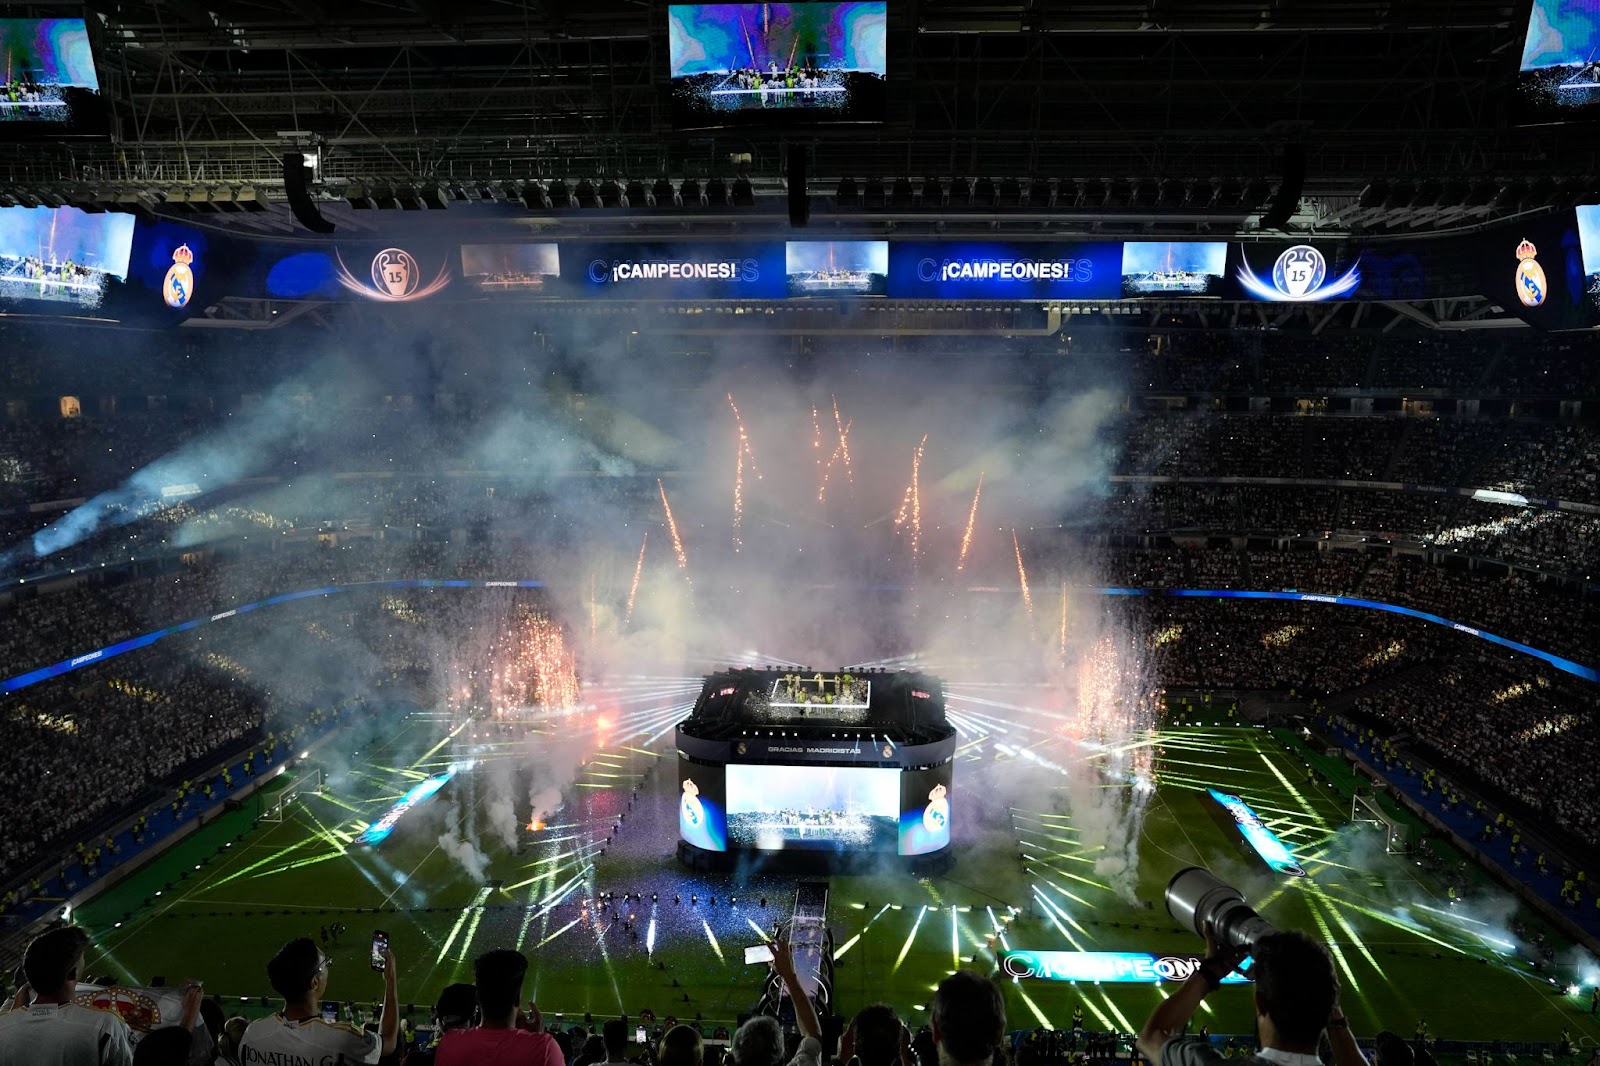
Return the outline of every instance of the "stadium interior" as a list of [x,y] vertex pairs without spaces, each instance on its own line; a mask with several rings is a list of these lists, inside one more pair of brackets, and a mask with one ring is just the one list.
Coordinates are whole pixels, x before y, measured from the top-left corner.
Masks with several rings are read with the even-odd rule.
[[[0,1065],[33,1062],[18,1018],[107,1009],[138,1063],[291,1064],[258,1035],[293,1011],[267,964],[308,937],[318,1014],[352,1061],[451,1065],[445,999],[499,948],[527,960],[518,1025],[555,1038],[549,1066],[986,1066],[1141,1060],[1152,1023],[1200,979],[1213,987],[1183,1031],[1221,1057],[1265,1047],[1255,969],[1220,976],[1176,875],[1203,866],[1268,923],[1318,943],[1340,990],[1321,1058],[1347,1066],[1343,1030],[1376,1066],[1600,1061],[1600,4],[1587,0],[1018,0],[827,0],[790,4],[441,0],[96,0],[3,5],[0,151],[0,775],[10,811],[0,831]],[[950,1052],[946,980],[964,970],[993,983],[1005,1013],[988,1060]],[[66,1000],[38,988],[31,948],[68,927],[88,938]],[[907,1046],[876,1059],[850,1020],[875,1003],[905,1023]],[[743,1036],[771,1013],[790,1042],[765,1059]]]

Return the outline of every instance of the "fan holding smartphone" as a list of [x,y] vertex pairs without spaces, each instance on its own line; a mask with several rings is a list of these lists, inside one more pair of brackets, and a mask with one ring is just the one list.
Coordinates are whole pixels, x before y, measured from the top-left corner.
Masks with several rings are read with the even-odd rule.
[[369,962],[370,968],[377,972],[384,972],[386,968],[386,958],[389,947],[389,936],[384,930],[374,930]]

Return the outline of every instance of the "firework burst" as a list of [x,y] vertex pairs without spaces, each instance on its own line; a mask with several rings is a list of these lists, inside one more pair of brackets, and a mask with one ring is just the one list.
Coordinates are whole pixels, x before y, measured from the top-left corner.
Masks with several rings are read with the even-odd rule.
[[984,475],[981,470],[980,473],[961,544],[957,568],[958,572],[963,570],[971,545]]
[[1013,541],[1023,601],[1030,619],[1033,617],[1034,606],[1020,549],[1020,543],[1015,529],[1013,529]]
[[658,488],[663,506],[666,523],[673,545],[679,569],[686,570],[687,564],[687,558],[671,508],[662,481],[658,478]]
[[733,544],[736,552],[742,549],[742,534],[744,475],[747,459],[751,470],[757,479],[761,479],[747,431],[730,392],[727,399],[735,420],[737,435],[736,467],[733,494]]
[[624,625],[627,625],[634,610],[637,592],[640,581],[648,538],[648,530],[646,530],[639,550],[627,600]]
[[928,435],[924,433],[914,455],[911,480],[905,491],[895,522],[896,527],[908,531],[911,539],[911,553],[914,560],[919,556],[922,521],[920,494],[920,467],[924,453]]

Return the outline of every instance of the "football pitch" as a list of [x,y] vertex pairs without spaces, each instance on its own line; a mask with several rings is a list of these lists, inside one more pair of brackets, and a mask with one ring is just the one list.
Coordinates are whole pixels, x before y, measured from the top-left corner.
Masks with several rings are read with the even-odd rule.
[[[742,954],[788,915],[796,880],[759,867],[722,874],[693,873],[676,863],[677,771],[670,726],[693,693],[679,692],[610,720],[544,728],[526,739],[493,731],[449,740],[450,722],[416,705],[391,706],[378,725],[352,727],[310,760],[329,768],[320,791],[305,788],[280,821],[258,819],[271,800],[261,795],[205,826],[75,914],[95,941],[86,970],[140,984],[198,978],[242,1013],[260,1014],[271,997],[264,964],[282,942],[341,922],[347,930],[330,954],[329,998],[371,1005],[382,987],[366,961],[373,929],[389,933],[399,968],[400,1002],[416,1005],[418,1022],[444,984],[470,979],[473,956],[494,947],[517,946],[531,958],[529,989],[546,1017],[653,1013],[729,1024],[758,997],[762,968],[744,966]],[[1350,825],[1350,771],[1285,732],[1217,723],[1167,726],[1141,742],[1153,746],[1155,789],[1145,797],[1131,897],[1117,891],[1062,781],[1098,771],[1059,743],[1045,773],[1035,759],[1020,791],[1021,752],[989,735],[963,735],[951,793],[955,864],[944,874],[920,878],[894,871],[830,877],[836,1009],[845,1015],[870,1002],[889,1002],[915,1025],[939,980],[959,966],[992,973],[1003,950],[1202,953],[1194,936],[1176,927],[1161,903],[1166,882],[1183,866],[1206,865],[1231,882],[1277,927],[1300,929],[1330,946],[1353,1028],[1366,1037],[1385,1027],[1409,1036],[1421,1018],[1443,1039],[1555,1040],[1565,1028],[1585,1044],[1600,1037],[1586,997],[1568,996],[1513,951],[1511,902],[1469,866],[1463,902],[1452,906],[1434,868],[1457,869],[1459,858],[1441,844],[1438,867],[1386,852],[1376,829]],[[1025,980],[1004,982],[1011,1027],[1066,1026],[1080,1003],[1092,1028],[1134,1031],[1174,985]],[[1255,856],[1206,788],[1240,795],[1295,854],[1308,876],[1278,876]],[[536,820],[524,762],[554,748],[574,752],[560,808]],[[1227,986],[1211,995],[1196,1020],[1217,1034],[1255,1031],[1249,986]],[[414,786],[454,765],[458,773],[434,796],[407,813],[376,848],[356,839]],[[1093,788],[1132,788],[1100,779]]]

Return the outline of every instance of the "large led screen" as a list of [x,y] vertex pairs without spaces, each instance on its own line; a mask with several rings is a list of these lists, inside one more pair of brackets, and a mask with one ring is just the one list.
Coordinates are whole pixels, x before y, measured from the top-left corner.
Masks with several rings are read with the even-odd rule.
[[922,855],[938,851],[950,845],[952,812],[950,792],[952,764],[947,763],[939,767],[904,772],[901,776],[902,792],[898,850],[901,855]]
[[726,767],[728,846],[773,851],[788,849],[897,852],[900,815],[900,771],[895,768],[736,764]]
[[5,66],[0,78],[0,139],[32,139],[68,136],[105,136],[109,128],[85,23],[82,19],[12,19],[0,19],[0,54]]
[[1529,124],[1600,118],[1600,0],[1533,0],[1515,90],[1514,111],[1518,119]]
[[788,241],[786,245],[786,275],[788,296],[796,297],[884,296],[887,292],[888,264],[888,241]]
[[721,852],[727,850],[727,824],[724,802],[724,768],[697,763],[679,758],[679,829],[681,838],[688,843],[704,850]]
[[667,11],[673,123],[682,128],[734,125],[775,125],[799,122],[882,122],[886,97],[886,4],[881,0],[843,0],[839,2],[780,4],[716,4],[670,5]]
[[1580,241],[1584,294],[1589,310],[1596,320],[1600,320],[1600,205],[1586,205],[1576,208]]
[[1122,272],[1122,296],[1130,298],[1148,296],[1220,296],[1223,290],[1227,255],[1226,242],[1128,242],[1123,245]]
[[121,213],[87,213],[74,208],[0,208],[0,300],[40,300],[96,307],[103,299],[109,280],[126,278],[135,223],[134,215]]

